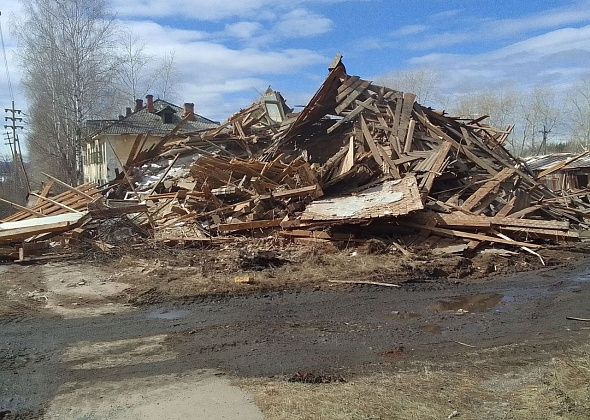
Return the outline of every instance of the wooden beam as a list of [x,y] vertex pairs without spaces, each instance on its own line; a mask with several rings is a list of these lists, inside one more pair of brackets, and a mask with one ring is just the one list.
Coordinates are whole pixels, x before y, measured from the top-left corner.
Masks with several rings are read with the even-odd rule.
[[[43,187],[43,188],[40,193],[41,196],[46,197],[48,196],[53,186],[55,181],[51,180],[48,181]],[[38,198],[35,203],[35,207],[43,202],[43,200]]]
[[43,172],[41,172],[43,175],[52,180],[56,182],[60,185],[69,190],[92,201],[94,201],[96,197],[94,197],[85,193],[70,185],[54,177]]
[[82,212],[66,205],[47,197],[43,197],[40,195],[33,192],[28,193],[43,200],[51,203],[57,206],[67,210],[71,212],[78,213],[82,213]]
[[441,145],[439,149],[436,153],[436,157],[428,173],[421,186],[421,190],[424,195],[428,195],[433,185],[434,181],[440,174],[444,166],[451,147],[451,143],[446,142]]
[[343,124],[354,119],[358,115],[365,109],[365,105],[367,106],[374,101],[374,97],[369,97],[343,118],[330,127],[326,130],[327,134],[330,134]]
[[282,219],[278,219],[266,220],[258,220],[247,222],[242,222],[222,224],[218,225],[217,228],[219,232],[234,232],[247,230],[260,229],[280,226]]
[[404,153],[408,153],[411,151],[413,142],[413,136],[415,128],[416,121],[412,118],[409,122],[408,129],[405,140],[404,147]]
[[75,227],[83,220],[84,214],[74,214],[70,213],[68,214],[31,219],[14,222],[8,222],[0,224],[0,243],[9,243],[26,239],[44,233],[59,233]]
[[479,188],[465,201],[461,207],[466,211],[470,211],[481,202],[481,200],[488,196],[492,191],[502,183],[514,175],[516,170],[513,168],[505,168]]
[[10,201],[2,198],[0,198],[0,201],[8,204],[12,206],[28,213],[37,217],[43,217],[46,216],[42,213],[36,211],[29,208]]
[[374,140],[373,139],[365,120],[361,115],[361,127],[364,138],[367,143],[376,162],[379,166],[383,166],[383,160],[381,157]]
[[147,195],[149,196],[153,194],[158,186],[162,182],[169,172],[178,159],[180,155],[181,154],[177,154],[173,159],[166,169],[162,174],[158,180],[150,190],[148,194]]
[[418,229],[425,229],[440,235],[450,237],[455,237],[473,240],[491,242],[520,247],[524,246],[531,248],[542,248],[542,246],[536,244],[532,244],[524,242],[514,241],[504,239],[491,236],[474,233],[470,233],[457,230],[449,229],[411,223],[404,223],[404,225]]

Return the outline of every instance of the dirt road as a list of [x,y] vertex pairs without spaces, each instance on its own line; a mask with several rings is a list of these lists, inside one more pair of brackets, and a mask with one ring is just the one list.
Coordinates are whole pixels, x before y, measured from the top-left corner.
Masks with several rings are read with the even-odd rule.
[[[42,313],[23,318],[5,317],[0,320],[0,409],[13,417],[84,418],[102,418],[107,412],[105,407],[137,413],[146,402],[158,405],[177,397],[185,403],[163,406],[169,418],[174,418],[175,406],[194,412],[203,403],[174,391],[175,381],[207,399],[205,389],[217,386],[224,390],[219,401],[208,399],[213,407],[243,407],[239,418],[257,418],[260,414],[248,396],[230,384],[245,378],[270,378],[282,380],[298,372],[329,375],[349,379],[377,372],[397,372],[421,361],[455,361],[472,352],[506,346],[511,349],[505,356],[522,365],[545,359],[555,351],[590,343],[588,324],[566,320],[566,316],[590,317],[590,270],[585,259],[574,266],[464,283],[456,280],[408,282],[397,288],[334,285],[331,289],[290,291],[215,299],[207,299],[183,305],[152,306],[100,312],[98,316],[70,317]],[[121,401],[119,396],[126,393],[130,396]]]

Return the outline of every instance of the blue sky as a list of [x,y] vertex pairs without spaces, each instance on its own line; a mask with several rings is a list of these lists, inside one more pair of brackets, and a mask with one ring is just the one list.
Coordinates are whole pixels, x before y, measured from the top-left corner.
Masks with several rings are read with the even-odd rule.
[[[546,84],[562,92],[582,77],[590,77],[590,0],[570,1],[522,1],[426,0],[420,1],[348,0],[111,0],[111,6],[121,23],[143,40],[149,53],[158,56],[174,50],[177,68],[178,94],[173,99],[177,102],[195,102],[198,113],[220,120],[248,104],[269,85],[281,91],[291,106],[304,104],[324,78],[327,66],[336,53],[342,53],[349,73],[372,79],[397,71],[426,68],[437,72],[443,93],[449,96],[496,88],[505,85],[522,90]],[[17,88],[17,104],[26,109],[26,104],[18,88],[19,72],[13,58],[15,43],[7,30],[7,20],[18,20],[21,13],[17,0],[2,8],[2,21],[8,46],[13,81]],[[4,72],[0,72],[0,105],[9,104]]]

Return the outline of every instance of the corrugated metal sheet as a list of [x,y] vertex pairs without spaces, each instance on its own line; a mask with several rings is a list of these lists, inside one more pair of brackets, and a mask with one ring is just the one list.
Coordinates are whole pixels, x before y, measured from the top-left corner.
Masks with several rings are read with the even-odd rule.
[[[543,171],[559,163],[567,161],[567,160],[575,157],[579,154],[573,153],[558,153],[554,154],[527,157],[522,159],[532,171]],[[569,170],[581,168],[590,168],[590,156],[585,156],[567,165],[563,170]]]

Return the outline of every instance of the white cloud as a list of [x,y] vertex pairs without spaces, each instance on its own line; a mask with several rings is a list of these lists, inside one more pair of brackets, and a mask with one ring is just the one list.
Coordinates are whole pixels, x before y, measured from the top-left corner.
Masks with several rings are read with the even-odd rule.
[[251,46],[260,46],[273,44],[286,39],[308,38],[320,35],[330,31],[333,27],[333,23],[330,19],[302,8],[298,8],[282,14],[271,21],[258,22],[250,21],[242,21],[225,25],[224,31],[216,35],[221,39],[227,37],[236,38]]
[[464,11],[464,9],[451,9],[444,11],[440,12],[430,15],[429,18],[431,20],[441,20],[450,18],[454,17],[458,15]]
[[414,35],[425,32],[428,28],[428,26],[421,24],[413,24],[411,25],[406,25],[399,28],[391,32],[391,35],[395,37],[403,37],[411,35]]
[[[15,102],[17,108],[24,109],[25,105],[24,97],[20,85],[20,72],[16,52],[16,39],[11,31],[13,23],[21,18],[22,14],[22,5],[18,2],[14,1],[2,5],[2,14],[0,17],[6,50],[8,65],[8,72],[10,76]],[[12,99],[9,92],[9,86],[3,54],[0,51],[0,111],[2,116],[4,116],[4,108],[10,106]],[[4,145],[4,129],[2,129],[0,138],[0,155],[9,153],[8,146]]]
[[173,1],[155,0],[112,0],[112,6],[122,16],[160,18],[171,17],[207,21],[218,21],[230,18],[251,18],[271,17],[278,13],[282,13],[299,7],[306,4],[322,4],[336,3],[353,0],[220,0],[177,0]]
[[[488,40],[497,40],[518,37],[531,32],[555,29],[568,25],[585,24],[590,20],[590,0],[581,0],[569,6],[547,10],[534,14],[517,18],[501,19],[478,18],[466,15],[461,19],[459,15],[460,26],[465,29],[457,31],[431,32],[421,40],[414,40],[406,46],[410,49],[419,50],[437,49],[467,43],[480,42]],[[450,13],[454,16],[459,14],[461,10],[452,10],[445,13]],[[440,18],[442,14],[430,16]]]
[[241,39],[250,39],[259,33],[263,26],[258,22],[242,21],[234,23],[225,25],[225,33],[230,36]]
[[146,45],[151,45],[163,43],[185,43],[209,39],[213,35],[203,31],[187,29],[181,29],[159,24],[155,22],[147,20],[118,20],[118,26],[130,32],[146,43]]
[[408,63],[419,68],[433,68],[441,73],[442,86],[448,94],[461,93],[491,89],[506,85],[518,86],[524,89],[538,85],[546,85],[560,87],[571,85],[582,75],[587,73],[590,66],[590,25],[579,28],[566,28],[552,31],[484,53],[476,54],[453,54],[433,53],[411,59]]
[[[307,49],[267,49],[248,46],[244,48],[230,47],[214,36],[208,36],[199,31],[180,30],[152,22],[126,21],[124,25],[146,42],[145,52],[158,58],[170,51],[174,51],[178,80],[178,90],[183,96],[174,99],[180,102],[188,101],[199,104],[199,112],[208,117],[222,120],[256,97],[258,91],[264,91],[269,83],[269,79],[278,75],[296,74],[311,65],[329,62],[329,58]],[[247,32],[248,28],[241,26],[230,30]],[[157,38],[158,42],[150,41]]]
[[281,16],[280,19],[274,27],[273,32],[285,38],[309,37],[323,34],[331,30],[333,26],[333,23],[330,19],[304,9],[295,9]]

